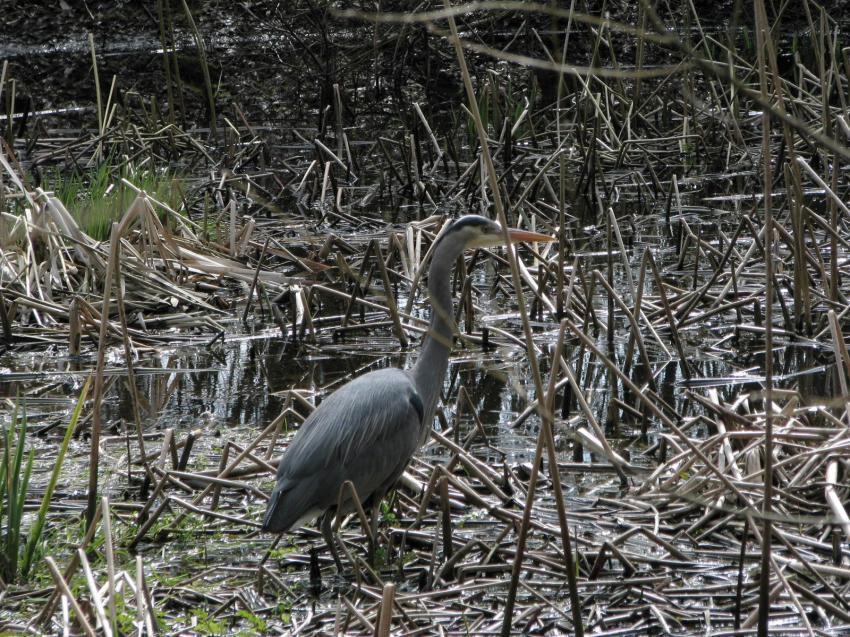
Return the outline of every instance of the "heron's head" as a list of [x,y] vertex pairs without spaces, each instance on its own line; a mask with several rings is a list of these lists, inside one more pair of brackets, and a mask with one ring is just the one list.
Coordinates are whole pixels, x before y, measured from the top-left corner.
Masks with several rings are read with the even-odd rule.
[[[439,241],[451,241],[460,245],[465,249],[469,249],[493,247],[505,244],[504,234],[500,224],[485,217],[477,215],[466,215],[453,222],[442,234]],[[525,241],[537,241],[544,242],[555,241],[554,237],[547,235],[519,229],[508,229],[512,242]]]

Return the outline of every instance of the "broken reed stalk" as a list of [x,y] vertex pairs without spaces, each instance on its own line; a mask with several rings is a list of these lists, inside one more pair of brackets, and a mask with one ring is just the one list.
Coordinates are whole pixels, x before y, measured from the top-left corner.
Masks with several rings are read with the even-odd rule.
[[[630,294],[630,299],[634,305],[636,297],[636,289],[631,265],[629,259],[629,254],[626,249],[618,221],[612,207],[607,207],[607,215],[609,219],[609,224],[612,226],[618,249],[619,249],[623,267]],[[611,281],[611,276],[608,280]]]
[[[557,389],[558,363],[562,357],[567,324],[563,319],[560,325],[559,332],[550,367],[550,376],[545,399],[545,404],[537,408],[543,423],[541,428],[545,430],[546,442],[550,474],[558,474],[559,470],[556,454],[553,431],[554,425],[554,402]],[[578,592],[577,577],[565,508],[562,504],[557,509],[562,536],[562,541],[574,629],[575,635],[583,635],[584,629],[580,598]],[[553,491],[556,502],[565,502],[560,479],[552,479]],[[529,484],[529,494],[533,491]]]
[[[543,397],[543,386],[534,342],[523,297],[521,276],[517,262],[518,258],[508,232],[507,218],[501,196],[501,191],[490,151],[487,132],[482,121],[475,92],[471,80],[454,17],[450,16],[448,20],[453,43],[480,146],[481,156],[485,166],[498,219],[502,229],[504,243],[508,246],[507,251],[517,303],[525,337],[530,366],[536,394]],[[502,634],[506,636],[511,633],[513,608],[515,602],[524,551],[528,525],[524,524],[521,528],[517,543],[517,548],[504,615]],[[541,411],[542,426],[538,435],[539,440],[535,455],[534,463],[535,469],[541,459],[543,442],[546,436],[548,417]],[[569,534],[568,527],[561,527],[564,554],[570,553],[571,548],[568,540]],[[556,505],[559,510],[559,522],[563,525],[566,518],[563,500],[558,498]],[[579,619],[574,627],[577,637],[583,636],[583,627],[580,617],[580,610],[574,606],[574,613],[578,613]],[[560,482],[557,464],[550,467],[550,477],[554,484]],[[533,500],[531,494],[525,504],[526,516],[530,516]],[[445,0],[446,7],[450,7],[450,0]]]
[[[620,295],[614,289],[599,270],[594,270],[592,274],[606,289],[609,297],[615,301],[617,306],[627,318],[632,329],[630,333],[632,337],[637,344],[642,364],[643,364],[646,376],[645,380],[651,387],[655,387],[652,377],[652,368],[645,348],[637,319],[634,313],[630,311]],[[639,310],[639,305],[634,306]]]
[[[606,296],[607,303],[606,320],[606,332],[608,351],[610,356],[614,356],[615,309],[614,294],[612,293],[614,285],[614,280],[613,237],[613,214],[606,214],[602,206],[601,199],[598,194],[596,196],[600,214],[605,219],[606,249],[606,273],[607,283],[606,288],[609,292]],[[615,383],[611,382],[610,390],[615,391]],[[599,36],[601,38],[601,28]],[[613,422],[614,418],[609,419]],[[614,405],[611,401],[610,405]]]
[[[569,308],[569,302],[565,303],[564,292],[564,272],[567,248],[566,225],[566,159],[563,153],[558,153],[559,162],[558,181],[559,185],[558,214],[558,250],[556,288],[556,315],[558,321],[564,317],[565,308]],[[564,97],[565,83],[565,73],[558,73],[558,82],[555,113],[556,121],[556,139],[559,149],[563,143],[561,126],[562,118],[562,101]],[[565,31],[561,57],[561,63],[562,67],[566,65],[567,52],[570,37],[575,0],[571,0],[568,19]]]
[[850,418],[850,384],[850,355],[848,352],[841,328],[834,310],[828,310],[828,319],[829,327],[832,337],[836,360],[836,370],[845,406],[845,417]]
[[215,97],[212,85],[203,38],[198,29],[186,0],[181,0],[183,9],[198,52],[198,61],[202,71],[204,80],[204,85],[208,102],[209,115],[209,123],[213,139],[218,139]]
[[376,637],[389,637],[391,633],[391,628],[393,613],[393,608],[395,593],[395,584],[391,583],[384,584],[378,622],[375,633]]
[[[764,228],[765,292],[765,386],[764,409],[765,414],[763,518],[761,556],[761,568],[759,579],[758,637],[768,637],[771,599],[770,594],[772,527],[773,473],[773,410],[772,406],[773,376],[773,234],[772,187],[771,118],[769,111],[765,109],[762,114],[762,137]],[[772,40],[763,0],[754,0],[756,25],[758,69],[761,95],[766,102],[769,98],[767,68],[765,60],[766,50]],[[803,254],[798,254],[797,259],[803,259]]]
[[[223,471],[218,472],[217,478],[227,478],[232,471],[269,435],[273,433],[280,425],[281,421],[286,417],[286,413],[282,413],[271,423],[243,450],[231,461]],[[129,543],[128,547],[131,551],[145,536],[169,503],[167,497],[148,518],[137,533],[133,540]],[[191,505],[198,506],[213,490],[215,485],[211,482],[197,495],[191,500]],[[169,527],[168,532],[175,530],[180,526],[187,515],[185,511],[177,515]],[[143,513],[153,505],[154,500],[158,494],[156,490],[149,499],[141,513]],[[166,480],[161,480],[157,485],[157,489],[162,489]]]
[[115,597],[116,595],[116,574],[114,550],[110,510],[108,496],[102,496],[101,501],[102,523],[104,539],[104,549],[106,557],[107,571],[107,584],[109,619],[113,634],[117,634],[118,627]]
[[[80,346],[82,334],[80,318],[80,301],[78,297],[74,296],[69,305],[69,345],[68,352],[70,357],[78,357],[80,354]],[[0,312],[4,309],[2,294],[0,291]],[[2,312],[0,319],[5,319],[5,312]]]
[[393,330],[397,337],[402,348],[407,348],[409,343],[400,319],[396,300],[393,291],[388,272],[379,243],[376,241],[373,247],[373,254],[378,266],[381,276],[383,284],[386,306],[393,323]]
[[100,314],[100,328],[95,376],[90,444],[88,493],[87,498],[86,520],[87,528],[93,524],[98,501],[98,484],[100,440],[102,425],[102,410],[104,387],[105,356],[108,342],[107,331],[109,324],[109,309],[112,291],[113,276],[118,256],[119,237],[118,224],[113,222],[111,232],[109,260],[106,267],[102,308]]
[[[745,96],[780,121],[818,145],[831,151],[846,159],[850,159],[850,148],[843,146],[832,138],[807,125],[803,120],[780,109],[760,92],[749,87],[746,82],[729,71],[728,67],[716,64],[706,59],[680,39],[670,37],[665,43],[682,54],[684,58],[696,66],[710,76],[730,85],[739,93]],[[642,6],[658,35],[663,36],[668,33],[667,27],[647,0],[640,0]]]
[[[14,105],[14,100],[8,100],[7,118],[6,125],[6,144],[12,149],[14,141],[13,138],[14,133],[13,124],[12,109]],[[4,60],[1,68],[0,69],[0,98],[2,98],[6,82],[6,78],[8,70],[9,62],[8,60]],[[5,203],[3,200],[3,195],[0,193],[0,203]],[[0,185],[2,185],[2,180],[0,177]]]
[[[43,625],[50,620],[55,608],[61,594],[61,590],[58,587],[53,590],[46,603],[35,617],[31,619],[29,626],[35,628]],[[96,525],[99,520],[102,513],[102,508],[98,507],[95,516],[93,524],[89,526],[83,538],[77,546],[78,549],[87,549],[95,536],[97,528]],[[69,562],[65,569],[63,576],[66,581],[72,579],[80,565],[78,553],[73,552]]]
[[[829,289],[829,297],[831,301],[837,302],[839,298],[840,281],[838,263],[838,240],[836,231],[829,234],[830,244],[830,266]],[[829,202],[830,222],[830,228],[838,228],[838,205],[832,197]],[[837,158],[833,153],[832,158],[832,172],[831,188],[832,192],[836,192],[838,185],[838,169]]]
[[[169,120],[173,128],[177,125],[175,116],[176,106],[173,93],[173,81],[171,75],[171,60],[166,33],[166,23],[164,9],[165,0],[157,0],[157,16],[158,22],[160,43],[163,51],[163,62],[167,97],[169,112]],[[169,12],[170,10],[170,0],[169,2]]]
[[[631,369],[635,345],[636,341],[639,337],[639,319],[643,314],[642,310],[643,294],[646,272],[647,263],[645,258],[641,258],[641,265],[636,286],[632,314],[636,317],[637,323],[637,327],[630,331],[625,353],[624,362],[624,370],[628,373]],[[648,372],[651,377],[651,369],[647,369]]]
[[676,322],[669,302],[665,290],[665,286],[664,282],[651,251],[647,250],[644,253],[644,259],[649,264],[653,274],[664,311],[666,315],[671,333],[671,336],[680,359],[680,367],[687,380],[691,379],[692,373],[690,365],[679,336]]
[[734,628],[737,632],[741,627],[741,604],[743,595],[744,565],[746,557],[746,552],[747,540],[749,533],[749,518],[745,518],[743,530],[741,534],[740,547],[740,552],[738,560],[738,570],[734,609],[733,611],[734,621]]
[[237,227],[236,200],[232,198],[228,205],[229,215],[229,222],[228,226],[229,230],[229,253],[231,258],[235,258],[238,256],[236,239],[237,233]]
[[265,240],[259,256],[253,278],[251,283],[242,317],[242,322],[246,324],[249,311],[252,304],[254,293],[257,287],[258,280],[262,265],[263,260],[271,237],[267,236]]
[[443,476],[438,482],[440,495],[440,500],[443,552],[443,561],[451,560],[453,553],[453,545],[451,515],[449,500],[448,480]]
[[[757,513],[747,497],[729,478],[705,453],[657,404],[657,396],[652,392],[642,392],[627,375],[620,370],[616,364],[607,357],[596,345],[594,341],[568,319],[564,319],[571,332],[580,339],[587,349],[599,359],[602,364],[613,371],[624,385],[645,404],[662,423],[677,435],[677,436],[688,448],[720,481],[728,489],[747,507],[747,512],[752,515]],[[651,481],[646,481],[638,493],[649,488]]]
[[[104,132],[104,115],[102,101],[102,96],[96,55],[95,51],[94,34],[89,31],[88,38],[92,63],[92,68],[94,77],[97,108],[98,124],[99,136],[103,136]],[[93,160],[99,161],[101,152],[101,144],[99,141]]]
[[[121,328],[127,374],[127,383],[130,394],[137,442],[144,469],[149,480],[153,478],[148,461],[145,447],[143,425],[140,410],[140,400],[133,362],[133,352],[128,332],[127,316],[123,290],[121,259],[116,257],[115,264],[116,289],[120,291],[116,296],[116,300]],[[125,218],[135,215],[134,211],[139,202],[137,198],[132,205]],[[120,244],[122,234],[120,231],[116,233],[119,246],[115,249],[119,258],[121,253]],[[128,468],[130,463],[129,452],[128,454]],[[125,227],[123,223],[120,227]]]
[[[96,633],[75,597],[59,569],[55,561],[51,556],[46,556],[45,561],[56,584],[57,588],[74,609],[80,626],[88,637],[96,637]],[[68,630],[68,625],[64,628]]]
[[92,600],[97,618],[104,633],[104,637],[111,637],[114,633],[110,623],[107,618],[102,598],[89,562],[85,552],[81,549],[77,549],[77,553],[81,564],[86,581],[87,587]]

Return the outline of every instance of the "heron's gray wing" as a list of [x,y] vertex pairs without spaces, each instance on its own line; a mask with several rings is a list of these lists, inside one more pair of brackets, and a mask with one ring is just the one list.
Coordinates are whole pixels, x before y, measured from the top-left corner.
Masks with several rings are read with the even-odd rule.
[[347,480],[352,480],[362,501],[396,480],[419,445],[422,429],[422,402],[408,374],[397,368],[375,371],[355,379],[332,394],[305,420],[283,457],[278,469],[277,481],[264,521],[264,529],[276,531],[286,531],[306,516],[312,516],[336,504],[340,487]]

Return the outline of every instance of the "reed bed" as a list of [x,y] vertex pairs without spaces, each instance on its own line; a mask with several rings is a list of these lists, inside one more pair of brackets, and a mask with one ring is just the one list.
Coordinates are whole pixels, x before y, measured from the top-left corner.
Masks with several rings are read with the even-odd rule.
[[[806,1],[793,52],[778,17],[756,0],[753,15],[732,12],[743,28],[708,28],[693,5],[676,15],[658,15],[647,3],[596,14],[503,2],[456,7],[425,3],[416,14],[295,11],[272,22],[294,42],[285,65],[315,71],[308,80],[321,96],[315,124],[281,129],[252,119],[250,107],[216,104],[205,47],[200,46],[209,127],[186,126],[192,99],[169,74],[167,111],[138,110],[99,92],[97,130],[70,140],[54,131],[28,138],[11,133],[0,159],[0,347],[9,361],[61,351],[64,369],[0,375],[4,408],[28,400],[28,431],[39,435],[35,480],[51,466],[70,419],[68,402],[93,375],[91,398],[85,400],[58,489],[52,478],[44,558],[30,578],[0,582],[0,625],[9,630],[106,634],[340,633],[401,634],[840,634],[850,627],[850,524],[847,483],[850,361],[843,329],[848,325],[848,58],[836,25],[819,5]],[[433,241],[449,214],[470,210],[560,237],[556,245],[472,256],[455,268],[459,341],[432,440],[416,455],[384,510],[375,561],[357,514],[339,525],[348,570],[338,578],[318,532],[308,527],[274,541],[258,529],[277,461],[297,426],[323,397],[351,375],[303,378],[276,392],[277,416],[245,424],[198,410],[173,423],[168,409],[203,371],[141,365],[166,352],[196,351],[218,368],[221,349],[255,341],[279,344],[281,368],[324,358],[352,359],[351,372],[405,361],[425,331],[424,278]],[[114,193],[137,196],[109,228],[109,241],[95,239],[51,190],[33,185],[33,166],[54,166],[70,157],[81,167],[113,164]],[[416,37],[429,44],[424,55],[455,83],[451,105],[435,106],[436,85],[381,86],[410,79]],[[176,163],[185,177],[175,206],[133,183],[140,171]],[[266,369],[251,381],[267,394],[274,374]],[[23,504],[28,515],[39,507],[35,490]],[[160,2],[162,38],[169,41],[167,13]],[[112,419],[120,395],[125,417]]]

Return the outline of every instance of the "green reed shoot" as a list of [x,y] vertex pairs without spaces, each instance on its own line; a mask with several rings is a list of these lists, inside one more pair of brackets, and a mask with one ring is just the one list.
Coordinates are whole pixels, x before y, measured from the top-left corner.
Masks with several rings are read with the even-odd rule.
[[59,450],[38,511],[26,537],[26,544],[22,542],[22,530],[24,518],[24,510],[34,459],[34,452],[32,448],[25,455],[25,441],[27,425],[25,404],[21,409],[22,417],[18,418],[18,404],[16,403],[9,426],[4,426],[0,436],[4,442],[2,460],[0,467],[0,575],[7,583],[18,578],[25,580],[30,572],[43,536],[49,505],[57,484],[61,468],[91,384],[90,379],[84,384],[74,409]]
[[17,575],[24,507],[34,460],[34,451],[30,450],[25,462],[24,455],[26,424],[26,409],[23,405],[21,417],[16,402],[9,424],[0,424],[0,437],[3,441],[2,461],[0,461],[0,576],[7,582],[13,580]]

